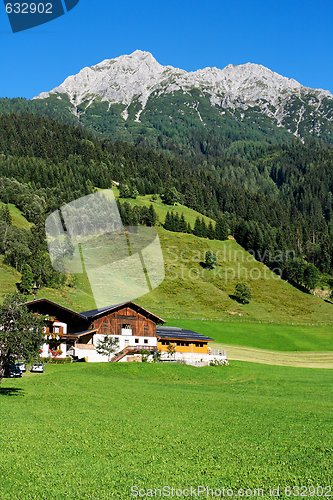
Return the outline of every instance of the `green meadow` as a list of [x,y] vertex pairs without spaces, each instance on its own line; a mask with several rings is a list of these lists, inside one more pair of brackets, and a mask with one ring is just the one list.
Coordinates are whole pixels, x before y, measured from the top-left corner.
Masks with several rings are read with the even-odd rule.
[[301,325],[250,323],[247,322],[243,323],[238,321],[230,322],[224,322],[199,320],[178,320],[168,319],[167,324],[171,326],[178,326],[186,329],[190,329],[202,334],[213,337],[216,343],[244,346],[261,349],[267,349],[275,351],[312,351],[327,352],[333,350],[333,329],[331,325],[320,326],[314,325]]
[[196,368],[182,365],[146,364],[78,364],[46,367],[45,375],[26,374],[21,380],[5,380],[0,389],[0,496],[1,500],[85,499],[131,498],[131,487],[160,488],[165,485],[180,488],[203,485],[215,488],[262,488],[266,493],[268,488],[280,486],[280,498],[289,498],[283,492],[285,487],[331,485],[333,461],[332,407],[333,403],[332,371],[279,367],[233,362],[229,368],[218,367]]

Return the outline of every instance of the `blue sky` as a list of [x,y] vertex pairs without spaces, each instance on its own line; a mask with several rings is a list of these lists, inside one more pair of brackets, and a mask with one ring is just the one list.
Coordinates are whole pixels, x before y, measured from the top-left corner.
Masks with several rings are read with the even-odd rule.
[[68,75],[76,73],[83,67],[139,49],[151,51],[160,63],[193,70],[208,66],[223,67],[228,64],[251,62],[262,64],[283,75],[294,78],[307,86],[324,88],[333,91],[333,0],[327,0],[173,0],[145,0],[80,0],[79,5],[66,15],[45,25],[13,35],[1,1],[0,6],[0,64],[2,76],[0,80],[0,96],[18,96],[31,97],[42,91],[49,90],[62,82]]

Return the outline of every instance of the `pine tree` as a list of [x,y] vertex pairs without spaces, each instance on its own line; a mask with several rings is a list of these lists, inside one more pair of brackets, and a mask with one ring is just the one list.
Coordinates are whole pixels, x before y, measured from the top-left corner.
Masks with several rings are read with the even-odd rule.
[[25,264],[22,269],[22,274],[21,281],[19,285],[20,291],[25,294],[31,294],[33,290],[34,282],[34,278],[33,273],[31,267],[27,264]]
[[180,220],[178,212],[174,213],[172,211],[173,227],[173,231],[178,232],[180,231]]
[[155,226],[158,220],[157,214],[152,204],[151,204],[149,208],[149,212],[148,217],[149,215],[149,225],[151,226]]
[[208,226],[207,233],[207,237],[212,240],[215,239],[215,232],[213,226],[212,221],[210,221]]
[[228,239],[228,227],[226,222],[225,217],[219,217],[216,222],[215,231],[215,238],[219,240],[224,240]]
[[201,229],[202,237],[207,237],[208,229],[207,231],[207,226],[204,219],[202,217],[200,223],[201,225]]
[[173,229],[173,223],[171,215],[169,211],[168,210],[165,218],[164,227],[164,228],[169,231],[172,231]]
[[199,217],[197,217],[195,221],[193,232],[194,235],[200,237],[202,236],[202,226],[201,221]]
[[182,212],[179,222],[179,231],[183,233],[186,233],[187,231],[187,225],[184,214]]

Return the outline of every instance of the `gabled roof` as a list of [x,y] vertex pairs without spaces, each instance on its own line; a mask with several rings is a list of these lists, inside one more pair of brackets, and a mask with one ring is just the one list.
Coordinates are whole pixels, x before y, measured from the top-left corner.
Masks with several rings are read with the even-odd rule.
[[168,340],[192,340],[196,341],[209,342],[214,340],[213,338],[200,334],[191,330],[188,330],[175,327],[165,327],[161,326],[156,328],[156,334],[159,339]]
[[148,318],[153,319],[157,323],[164,323],[164,320],[158,316],[152,313],[146,309],[133,302],[129,301],[130,302],[125,302],[113,305],[108,306],[98,309],[81,312],[81,315],[88,319],[92,320],[104,315],[114,312],[125,307],[130,307],[135,310],[139,313]]
[[33,310],[34,309],[38,308],[39,305],[47,305],[56,310],[60,310],[64,312],[77,318],[77,319],[86,320],[87,318],[83,315],[79,313],[61,305],[48,299],[42,298],[38,299],[37,299],[24,303],[23,305],[27,306],[28,308]]

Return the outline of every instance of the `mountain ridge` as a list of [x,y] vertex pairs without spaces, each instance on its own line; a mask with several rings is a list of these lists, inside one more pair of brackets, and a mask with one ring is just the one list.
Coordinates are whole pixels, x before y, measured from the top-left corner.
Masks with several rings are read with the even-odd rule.
[[[108,112],[112,105],[123,105],[121,116],[126,123],[129,116],[129,107],[135,103],[138,108],[133,121],[140,123],[140,118],[150,100],[179,93],[186,94],[193,91],[199,91],[201,98],[208,98],[212,108],[217,108],[222,114],[226,111],[234,112],[238,110],[245,112],[254,109],[271,119],[279,127],[284,127],[296,136],[301,136],[300,125],[307,115],[313,123],[311,132],[317,136],[320,131],[320,119],[331,121],[333,110],[333,95],[327,90],[305,87],[295,80],[282,76],[259,64],[249,63],[238,65],[229,65],[222,69],[209,67],[190,72],[170,66],[163,66],[148,52],[137,50],[131,54],[105,60],[93,66],[84,68],[77,74],[70,76],[61,84],[50,91],[39,94],[35,99],[46,99],[53,95],[66,95],[74,109],[81,106],[85,112],[96,101],[108,103]],[[288,127],[286,123],[295,104],[297,108],[292,119],[296,123],[296,127]],[[195,105],[200,121],[205,122],[198,108],[199,104]]]

